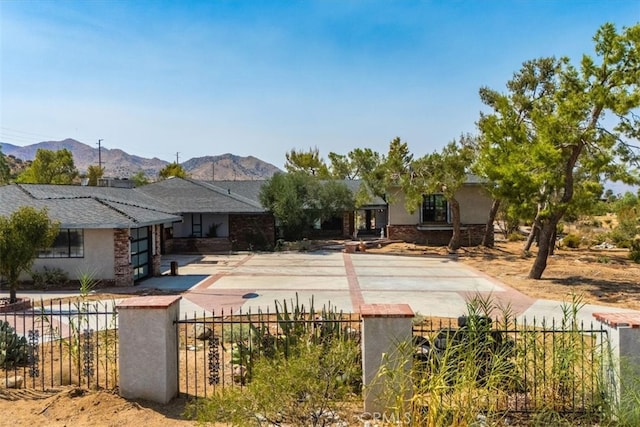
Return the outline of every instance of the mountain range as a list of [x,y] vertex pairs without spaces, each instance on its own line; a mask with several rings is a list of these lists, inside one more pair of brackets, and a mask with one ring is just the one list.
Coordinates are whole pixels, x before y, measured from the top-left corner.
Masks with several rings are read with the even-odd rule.
[[[98,165],[100,161],[105,170],[104,176],[115,178],[128,178],[141,171],[151,180],[155,179],[161,169],[171,162],[154,157],[150,159],[130,154],[120,149],[96,148],[73,139],[67,139],[60,141],[46,141],[24,146],[18,146],[0,141],[0,149],[4,155],[25,161],[33,160],[38,149],[45,149],[53,151],[67,149],[72,153],[75,165],[81,174],[85,172],[90,165]],[[281,170],[275,166],[252,156],[243,157],[227,153],[226,154],[193,158],[181,163],[186,172],[194,179],[211,180],[259,180],[268,178]]]

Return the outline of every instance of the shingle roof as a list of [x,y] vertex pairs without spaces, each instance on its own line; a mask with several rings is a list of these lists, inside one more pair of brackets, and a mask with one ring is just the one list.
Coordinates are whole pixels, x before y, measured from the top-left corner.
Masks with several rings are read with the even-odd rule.
[[[346,179],[342,181],[347,187],[355,196],[361,187],[365,183],[361,180],[352,180]],[[386,207],[387,203],[382,197],[376,196],[370,194],[371,200],[365,205],[363,207],[373,208],[374,207]]]
[[261,213],[267,212],[257,200],[215,185],[217,182],[198,181],[189,179],[175,178],[170,178],[165,180],[139,187],[136,190],[153,198],[158,198],[168,205],[173,213]]
[[[62,228],[135,228],[155,224],[180,221],[181,217],[170,213],[152,199],[144,197],[140,199],[135,197],[135,193],[131,189],[54,185],[20,184],[13,184],[0,187],[0,215],[8,216],[24,205],[40,209],[46,208],[48,215],[52,220],[60,222]],[[122,192],[110,190],[123,190]]]
[[[244,197],[253,201],[257,206],[261,206],[259,199],[260,191],[266,180],[242,180],[240,181],[195,181],[202,185],[210,187],[216,187],[233,195]],[[350,180],[346,179],[342,181],[355,196],[363,182],[362,180]],[[384,199],[378,196],[372,196],[372,199],[365,206],[370,208],[375,207],[386,207],[387,203]]]

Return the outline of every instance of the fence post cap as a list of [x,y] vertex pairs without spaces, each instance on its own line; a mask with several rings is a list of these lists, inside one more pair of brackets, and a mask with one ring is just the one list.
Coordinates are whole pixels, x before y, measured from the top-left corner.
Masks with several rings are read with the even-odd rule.
[[593,317],[599,321],[609,326],[614,327],[621,327],[640,328],[640,313],[636,312],[628,312],[608,313],[596,312],[598,313],[593,313]]
[[165,309],[180,301],[182,297],[179,295],[157,295],[153,296],[145,296],[129,298],[123,300],[117,304],[116,308],[121,309],[121,308],[128,309],[139,309],[143,308],[150,309]]
[[414,317],[416,316],[409,304],[365,304],[360,307],[361,318],[362,317],[399,318]]

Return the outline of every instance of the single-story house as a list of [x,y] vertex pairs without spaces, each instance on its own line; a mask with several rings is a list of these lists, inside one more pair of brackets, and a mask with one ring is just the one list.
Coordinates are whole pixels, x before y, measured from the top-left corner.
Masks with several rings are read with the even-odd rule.
[[[9,216],[23,205],[39,209],[46,208],[51,219],[60,223],[60,233],[52,248],[42,250],[34,263],[33,269],[60,268],[74,281],[82,273],[92,273],[104,283],[119,286],[127,286],[147,277],[161,274],[161,254],[192,252],[201,253],[274,246],[276,237],[276,219],[259,204],[259,192],[265,181],[205,181],[177,178],[172,178],[136,188],[125,186],[94,187],[67,185],[15,184],[0,186],[0,216]],[[334,232],[345,237],[384,236],[394,240],[440,245],[448,243],[452,232],[451,217],[447,201],[442,194],[425,195],[422,205],[412,214],[406,210],[402,193],[397,189],[390,189],[388,200],[374,196],[369,203],[336,219]],[[463,244],[478,245],[484,233],[486,218],[492,201],[477,178],[470,177],[457,194],[460,205]],[[355,180],[344,182],[355,195],[361,183]]]
[[[424,195],[422,203],[411,213],[406,209],[404,193],[398,188],[394,188],[389,191],[390,195],[389,212],[389,222],[387,226],[387,235],[389,239],[431,245],[447,245],[453,232],[453,226],[449,204],[443,194],[437,193]],[[469,175],[466,181],[456,194],[456,199],[460,204],[461,244],[467,246],[480,245],[486,229],[486,223],[492,203],[492,198],[485,189],[481,180],[477,176]]]
[[[45,268],[61,268],[71,280],[77,280],[81,274],[91,273],[104,284],[119,286],[133,285],[135,281],[153,275],[161,275],[161,238],[164,227],[183,220],[180,216],[169,212],[169,208],[158,201],[132,189],[62,185],[12,184],[0,187],[0,216],[9,216],[21,207],[28,206],[38,209],[46,208],[50,219],[59,223],[59,234],[52,247],[41,251],[35,261],[32,269],[37,271]],[[26,275],[23,280],[30,279]]]

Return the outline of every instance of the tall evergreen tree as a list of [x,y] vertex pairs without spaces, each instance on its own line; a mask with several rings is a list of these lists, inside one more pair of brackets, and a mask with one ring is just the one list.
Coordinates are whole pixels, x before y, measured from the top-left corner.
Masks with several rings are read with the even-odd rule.
[[[595,35],[595,58],[584,54],[579,68],[574,67],[567,58],[546,58],[527,62],[507,85],[508,93],[504,95],[484,88],[481,94],[482,100],[494,110],[492,114],[481,118],[480,127],[484,135],[480,157],[496,166],[486,168],[486,174],[500,197],[534,202],[538,209],[534,224],[538,231],[539,249],[528,277],[539,280],[546,268],[548,257],[553,247],[558,223],[583,194],[596,193],[601,179],[623,180],[628,183],[639,182],[633,162],[638,159],[638,152],[629,140],[640,137],[640,121],[634,113],[640,105],[640,24],[618,32],[613,24],[604,24]],[[490,129],[494,124],[498,129]]]

